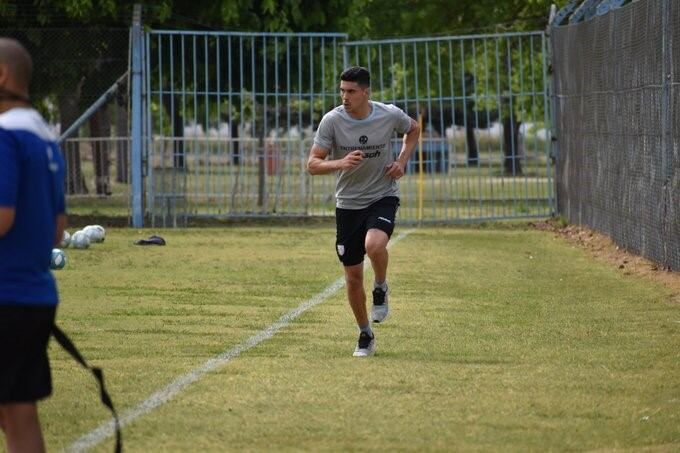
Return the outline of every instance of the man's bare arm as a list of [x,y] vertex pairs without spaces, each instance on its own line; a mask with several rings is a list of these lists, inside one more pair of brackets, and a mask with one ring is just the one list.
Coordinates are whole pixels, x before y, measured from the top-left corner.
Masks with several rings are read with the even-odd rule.
[[4,236],[11,228],[13,225],[15,217],[15,208],[4,207],[0,207],[0,237]]
[[411,127],[407,133],[403,137],[403,143],[401,151],[398,156],[396,161],[394,162],[387,168],[386,172],[391,178],[398,179],[404,175],[406,166],[417,143],[420,135],[420,126],[415,120],[411,119]]
[[[0,237],[4,236],[10,230],[13,225],[15,217],[15,208],[0,207]],[[57,245],[61,241],[66,224],[66,214],[60,214],[56,220],[56,228],[54,240],[54,245]]]
[[57,216],[56,227],[54,242],[55,247],[61,242],[65,228],[66,228],[67,218],[65,214],[61,214]]
[[318,175],[329,174],[341,170],[348,170],[360,164],[363,159],[363,152],[359,150],[352,151],[346,155],[341,159],[335,160],[325,160],[329,153],[329,151],[314,144],[311,149],[307,164],[307,170],[310,175]]

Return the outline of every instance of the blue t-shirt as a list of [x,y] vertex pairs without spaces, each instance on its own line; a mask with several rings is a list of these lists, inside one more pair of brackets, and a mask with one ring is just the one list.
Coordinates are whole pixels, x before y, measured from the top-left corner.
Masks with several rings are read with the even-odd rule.
[[30,108],[14,108],[0,115],[0,207],[15,208],[15,218],[12,227],[0,240],[0,305],[32,305],[53,306],[59,302],[55,280],[50,270],[51,253],[55,236],[57,215],[65,213],[64,188],[64,162],[54,136],[38,112]]

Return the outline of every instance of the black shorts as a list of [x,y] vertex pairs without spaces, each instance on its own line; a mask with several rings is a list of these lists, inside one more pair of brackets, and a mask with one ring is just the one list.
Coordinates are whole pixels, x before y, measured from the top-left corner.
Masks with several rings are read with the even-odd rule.
[[47,347],[55,317],[56,307],[52,306],[0,306],[0,403],[23,402],[34,402],[50,395],[52,390],[51,376],[47,352]]
[[356,210],[336,208],[336,253],[344,266],[352,266],[363,262],[365,253],[365,240],[367,231],[374,228],[384,231],[390,238],[394,230],[396,215],[399,204],[399,197],[391,196],[379,200],[365,208]]

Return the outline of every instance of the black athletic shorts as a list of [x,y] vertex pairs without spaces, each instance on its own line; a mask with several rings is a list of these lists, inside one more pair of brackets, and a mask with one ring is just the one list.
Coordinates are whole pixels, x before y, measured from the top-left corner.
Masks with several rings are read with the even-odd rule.
[[399,197],[391,196],[379,200],[365,208],[356,210],[336,208],[336,253],[344,266],[352,266],[363,262],[365,253],[365,240],[367,231],[374,228],[384,231],[390,238],[394,230],[396,215],[399,204]]
[[47,347],[55,317],[56,307],[52,306],[0,306],[0,403],[23,402],[34,402],[49,396],[52,390],[51,376],[47,352]]

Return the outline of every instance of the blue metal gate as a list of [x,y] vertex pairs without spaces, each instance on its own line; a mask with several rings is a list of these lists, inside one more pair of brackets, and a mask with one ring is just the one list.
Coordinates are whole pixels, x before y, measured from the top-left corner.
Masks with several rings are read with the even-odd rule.
[[[144,210],[153,226],[183,226],[193,217],[333,216],[335,178],[307,176],[305,166],[315,128],[324,113],[338,104],[338,74],[348,65],[361,64],[372,72],[372,99],[396,104],[424,124],[424,134],[401,183],[402,201],[401,222],[452,222],[547,216],[553,213],[552,169],[548,153],[548,105],[545,40],[543,33],[483,35],[349,42],[344,34],[316,34],[151,31],[144,34],[142,44],[141,158],[144,162]],[[395,137],[394,152],[401,142]]]
[[400,217],[415,222],[452,222],[549,216],[553,211],[552,166],[549,158],[547,77],[545,56],[546,42],[543,32],[431,37],[345,43],[345,63],[366,66],[372,72],[372,95],[374,99],[395,104],[423,123],[421,142],[411,162],[409,174],[401,184],[402,206]]

